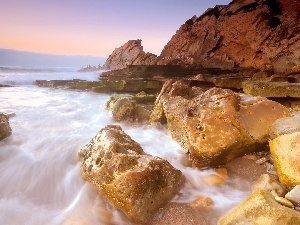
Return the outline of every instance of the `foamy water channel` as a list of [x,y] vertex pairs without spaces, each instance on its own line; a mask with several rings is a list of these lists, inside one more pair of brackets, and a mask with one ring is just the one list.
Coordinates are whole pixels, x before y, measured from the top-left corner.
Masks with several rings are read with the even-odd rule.
[[[79,78],[93,80],[98,78],[96,73],[80,74],[71,70],[65,71],[56,70],[50,72],[42,70],[37,72],[18,72],[7,71],[0,73],[0,84],[9,84],[15,87],[0,87],[0,112],[12,114],[9,121],[13,131],[12,135],[0,142],[0,225],[21,225],[61,224],[66,225],[77,224],[88,225],[107,224],[107,215],[111,215],[113,224],[133,224],[126,216],[97,194],[93,188],[81,178],[79,170],[80,164],[77,157],[77,153],[81,147],[88,143],[97,132],[107,124],[117,124],[112,121],[109,113],[105,108],[105,104],[110,96],[106,94],[99,94],[55,89],[41,88],[34,85],[34,79],[62,79]],[[183,172],[187,179],[185,186],[172,201],[189,203],[200,195],[208,196],[214,200],[214,210],[221,212],[225,211],[243,201],[249,193],[249,189],[245,183],[238,191],[231,183],[237,181],[231,180],[221,186],[213,186],[203,182],[207,176],[216,175],[211,169],[203,171],[189,167],[185,154],[164,128],[159,129],[152,126],[141,125],[129,126],[120,124],[125,132],[141,145],[147,153],[167,159],[174,166]]]

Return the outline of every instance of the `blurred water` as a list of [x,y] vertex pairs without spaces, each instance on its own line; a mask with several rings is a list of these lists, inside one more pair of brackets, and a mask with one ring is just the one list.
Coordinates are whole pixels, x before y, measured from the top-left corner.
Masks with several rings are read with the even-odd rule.
[[[15,225],[25,224],[32,225],[51,224],[55,225],[62,224],[66,225],[85,224],[133,224],[122,212],[112,206],[104,199],[87,183],[82,180],[79,170],[80,165],[77,156],[79,149],[89,142],[96,133],[107,124],[117,124],[112,121],[109,113],[104,106],[110,95],[42,88],[34,86],[35,79],[97,79],[98,73],[78,73],[68,69],[56,69],[52,71],[47,70],[33,71],[21,71],[0,72],[0,83],[13,84],[14,87],[0,87],[0,112],[14,114],[9,121],[13,131],[12,135],[0,142],[0,224]],[[173,141],[165,129],[144,125],[127,126],[120,124],[125,132],[141,145],[146,152],[166,159],[174,166],[182,171],[187,179],[185,186],[172,201],[179,202],[190,202],[200,195],[210,196],[214,201],[216,210],[222,212],[242,201],[249,192],[246,184],[241,186],[239,190],[233,189],[231,184],[220,186],[212,186],[204,182],[205,178],[212,175],[217,175],[211,170],[202,171],[190,167],[186,156],[177,143]]]

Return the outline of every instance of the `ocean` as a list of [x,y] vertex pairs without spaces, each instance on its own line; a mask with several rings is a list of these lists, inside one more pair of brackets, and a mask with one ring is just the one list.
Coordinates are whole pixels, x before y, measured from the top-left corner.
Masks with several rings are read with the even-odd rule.
[[149,125],[127,125],[114,122],[111,117],[110,112],[104,107],[111,95],[70,90],[42,88],[34,84],[36,79],[74,79],[97,80],[99,72],[79,73],[73,68],[41,68],[19,67],[0,67],[0,85],[8,85],[12,87],[0,87],[0,112],[10,114],[9,121],[13,134],[0,142],[0,225],[64,225],[79,224],[83,225],[122,224],[135,224],[124,215],[124,214],[109,203],[92,188],[90,184],[84,181],[80,175],[80,163],[77,156],[78,151],[87,144],[100,129],[109,124],[119,124],[128,135],[142,146],[145,152],[166,159],[175,167],[183,172],[187,180],[185,185],[172,201],[174,202],[189,203],[199,196],[209,196],[215,203],[212,207],[217,214],[221,214],[240,203],[250,194],[249,184],[245,181],[230,179],[222,186],[212,185],[205,182],[206,178],[217,175],[212,169],[201,170],[190,167],[187,157],[176,142],[172,140],[170,135],[164,126],[160,128]]

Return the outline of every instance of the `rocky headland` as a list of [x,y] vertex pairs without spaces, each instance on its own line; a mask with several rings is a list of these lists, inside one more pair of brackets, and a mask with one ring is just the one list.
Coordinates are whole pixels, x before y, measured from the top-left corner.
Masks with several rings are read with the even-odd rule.
[[139,40],[130,40],[122,46],[118,48],[116,48],[108,58],[103,66],[104,69],[111,70],[122,69],[129,65],[155,65],[157,61],[157,56],[151,53],[147,53],[143,51],[143,47],[141,44],[142,40],[138,39]]
[[78,72],[93,72],[103,70],[103,67],[99,64],[98,66],[94,66],[88,65],[79,69]]
[[199,17],[194,16],[183,24],[165,47],[159,57],[158,64],[200,65],[206,68],[220,68],[224,69],[241,68],[256,68],[265,71],[273,71],[276,73],[287,73],[299,70],[300,38],[300,2],[292,0],[234,0],[229,5],[223,6],[218,6],[207,10],[204,14]]

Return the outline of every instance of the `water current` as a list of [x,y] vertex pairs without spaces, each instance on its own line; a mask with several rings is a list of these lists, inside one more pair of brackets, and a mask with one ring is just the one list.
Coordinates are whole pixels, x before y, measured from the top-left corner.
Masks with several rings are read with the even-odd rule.
[[[10,115],[9,121],[13,134],[0,142],[0,225],[54,225],[89,224],[98,225],[107,224],[107,215],[112,216],[112,224],[134,224],[122,212],[111,205],[103,198],[86,182],[81,178],[79,170],[80,166],[77,156],[77,152],[90,141],[95,134],[106,125],[115,123],[104,105],[111,95],[66,90],[43,88],[36,86],[34,82],[37,79],[75,79],[97,80],[98,73],[77,73],[73,68],[0,68],[0,84],[12,85],[9,87],[0,87],[0,112],[6,113]],[[201,170],[190,167],[186,156],[177,143],[173,141],[165,128],[159,128],[148,125],[128,125],[120,124],[123,130],[142,146],[145,152],[166,159],[175,167],[182,171],[187,180],[185,185],[172,201],[177,202],[189,203],[201,194],[213,198],[215,210],[221,213],[243,201],[249,193],[249,188],[241,184],[239,189],[233,188],[232,182],[239,182],[232,179],[222,186],[212,186],[204,182],[205,178],[217,174],[211,169]]]

